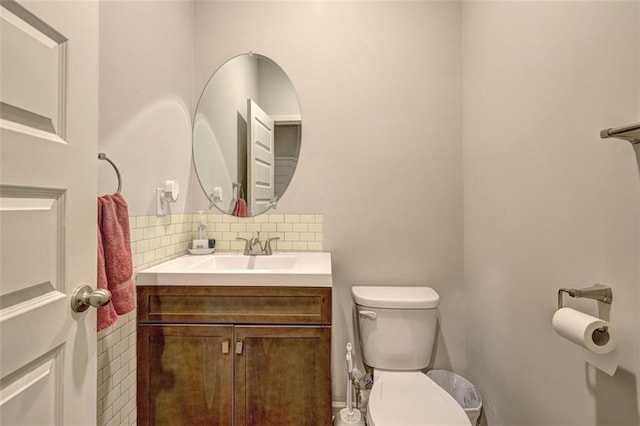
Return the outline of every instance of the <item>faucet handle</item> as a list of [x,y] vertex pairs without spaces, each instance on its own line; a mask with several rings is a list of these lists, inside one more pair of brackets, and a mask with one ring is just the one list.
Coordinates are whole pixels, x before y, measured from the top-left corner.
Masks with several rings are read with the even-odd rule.
[[245,242],[244,255],[246,255],[250,254],[250,240],[245,238],[240,237],[236,237],[236,240],[241,240]]
[[274,237],[272,238],[268,238],[265,243],[264,249],[263,251],[265,255],[272,255],[273,251],[272,253],[271,241],[281,239],[278,237]]

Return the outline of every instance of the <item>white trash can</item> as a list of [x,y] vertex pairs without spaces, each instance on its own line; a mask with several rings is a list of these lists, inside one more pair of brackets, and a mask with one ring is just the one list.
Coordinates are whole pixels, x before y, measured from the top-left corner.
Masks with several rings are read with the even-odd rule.
[[479,392],[474,385],[463,377],[446,370],[431,370],[426,373],[428,377],[445,390],[457,401],[464,410],[473,426],[476,426],[478,420],[482,409],[482,398]]

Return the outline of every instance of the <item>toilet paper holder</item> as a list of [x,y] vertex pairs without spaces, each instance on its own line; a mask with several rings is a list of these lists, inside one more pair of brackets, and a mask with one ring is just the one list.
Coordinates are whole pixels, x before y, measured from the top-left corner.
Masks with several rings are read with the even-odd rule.
[[558,309],[563,308],[563,293],[566,293],[570,296],[576,298],[585,298],[594,299],[611,305],[613,296],[611,287],[600,284],[596,284],[590,287],[581,289],[574,289],[560,288],[558,291]]

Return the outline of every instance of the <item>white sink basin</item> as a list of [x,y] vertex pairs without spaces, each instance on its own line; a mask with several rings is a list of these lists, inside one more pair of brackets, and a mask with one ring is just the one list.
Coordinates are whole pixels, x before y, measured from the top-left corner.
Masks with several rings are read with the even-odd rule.
[[137,274],[136,282],[137,286],[148,285],[204,285],[223,286],[227,285],[268,286],[328,287],[332,286],[330,253],[315,253],[302,252],[274,254],[269,256],[247,256],[240,254],[226,253],[201,256],[193,255],[186,255],[158,265],[142,271]]
[[190,267],[190,270],[206,271],[217,270],[240,270],[244,271],[249,270],[258,270],[262,271],[269,270],[289,270],[295,267],[299,258],[297,254],[283,254],[267,256],[248,256],[232,254],[224,254],[220,255],[208,256],[206,260],[198,263]]

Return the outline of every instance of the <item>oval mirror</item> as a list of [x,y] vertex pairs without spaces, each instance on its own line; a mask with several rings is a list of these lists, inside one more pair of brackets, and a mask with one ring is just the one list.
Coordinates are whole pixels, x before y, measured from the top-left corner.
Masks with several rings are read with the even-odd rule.
[[221,212],[241,217],[254,216],[263,213],[276,205],[290,183],[297,164],[301,141],[301,113],[295,89],[284,71],[273,60],[258,54],[250,53],[233,57],[216,70],[209,80],[200,97],[195,115],[193,127],[193,160],[200,184],[210,202],[210,208],[214,206]]

